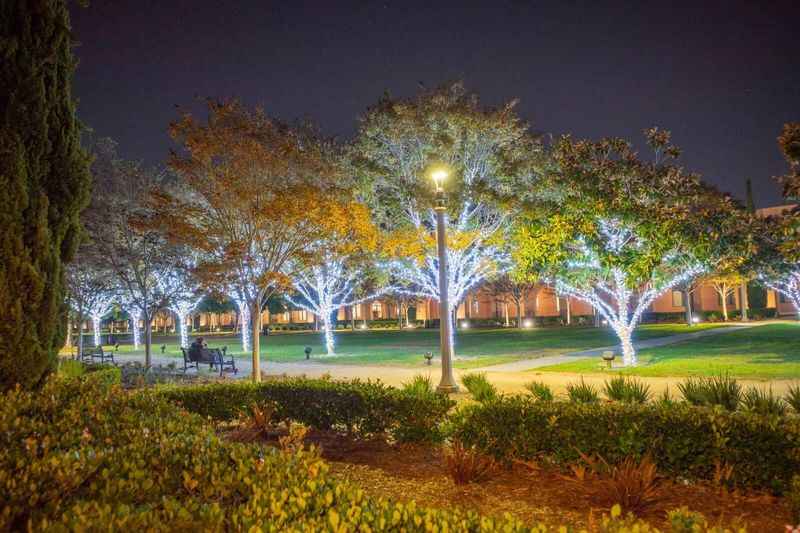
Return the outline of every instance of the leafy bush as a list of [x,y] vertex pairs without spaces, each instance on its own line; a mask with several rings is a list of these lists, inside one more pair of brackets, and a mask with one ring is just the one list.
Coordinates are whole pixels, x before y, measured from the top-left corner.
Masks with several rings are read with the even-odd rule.
[[464,386],[475,400],[479,402],[487,402],[496,399],[498,395],[496,388],[488,380],[485,373],[469,373],[462,376],[461,380]]
[[707,524],[705,517],[700,513],[690,511],[686,506],[667,512],[667,519],[670,526],[670,531],[674,533],[694,533],[698,531],[705,531]]
[[789,404],[796,413],[800,413],[800,386],[793,385],[788,388],[787,393],[785,400],[787,404]]
[[524,396],[507,396],[490,403],[465,405],[451,415],[450,429],[452,437],[500,460],[548,460],[561,465],[573,464],[582,454],[602,456],[611,463],[618,463],[628,456],[639,457],[649,453],[660,471],[667,475],[692,479],[712,479],[715,464],[733,465],[732,481],[738,485],[783,490],[788,486],[790,474],[800,470],[800,417],[766,417],[745,411],[731,412],[679,403],[669,406],[654,403],[642,404],[607,403],[539,402]]
[[231,420],[250,405],[271,402],[275,405],[275,419],[301,423],[315,429],[344,431],[355,436],[364,437],[387,433],[402,441],[421,440],[435,440],[440,438],[439,427],[454,403],[446,395],[436,392],[428,385],[426,393],[418,384],[402,390],[386,386],[380,382],[360,381],[339,381],[324,379],[287,378],[270,380],[260,383],[221,383],[160,388],[160,394],[179,403],[190,411],[219,420]]
[[788,491],[787,497],[790,507],[796,521],[800,524],[800,474],[795,474],[792,478],[789,493]]
[[553,401],[555,397],[553,391],[546,383],[533,381],[526,384],[525,387],[536,401],[545,402]]
[[742,393],[742,388],[735,378],[731,378],[729,374],[724,374],[716,376],[696,378],[692,376],[677,386],[686,401],[694,405],[718,405],[730,411],[735,411],[740,404]]
[[151,391],[127,393],[100,380],[105,371],[77,379],[53,379],[37,394],[16,389],[2,396],[4,408],[0,413],[0,521],[0,530],[66,531],[125,530],[172,531],[244,531],[266,529],[273,531],[372,530],[418,530],[422,527],[444,530],[524,531],[522,524],[511,518],[494,519],[469,513],[431,510],[367,498],[361,490],[334,481],[328,474],[328,467],[314,451],[297,450],[291,453],[252,445],[222,441],[202,418],[186,413]]
[[609,400],[619,401],[627,403],[646,403],[649,399],[651,394],[649,385],[644,384],[641,380],[624,376],[617,376],[604,383],[604,393]]
[[767,390],[757,387],[749,387],[744,393],[741,398],[741,404],[744,409],[759,414],[781,416],[785,414],[786,410],[786,405],[782,399],[774,394],[771,387]]
[[650,456],[646,455],[639,459],[629,456],[617,464],[610,464],[601,457],[590,457],[581,453],[581,458],[588,467],[588,476],[585,472],[579,477],[581,481],[590,480],[598,489],[598,495],[605,504],[612,505],[616,503],[620,504],[623,508],[635,513],[643,511],[661,499],[660,488],[663,480]]
[[585,383],[582,377],[579,383],[570,383],[566,385],[566,388],[569,400],[574,403],[585,403],[583,404],[595,403],[599,401],[599,397],[598,390],[593,385]]
[[445,465],[449,475],[457,485],[479,482],[486,480],[495,466],[494,459],[475,450],[465,447],[460,441],[456,440],[444,449]]
[[83,375],[85,372],[84,365],[79,360],[61,357],[58,360],[58,366],[57,373],[59,377],[66,378],[76,378]]

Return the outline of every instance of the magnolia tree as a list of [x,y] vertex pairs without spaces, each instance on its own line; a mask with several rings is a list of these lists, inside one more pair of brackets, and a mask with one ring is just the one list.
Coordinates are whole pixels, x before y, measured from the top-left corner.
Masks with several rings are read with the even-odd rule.
[[[209,103],[207,121],[198,121],[188,113],[171,125],[170,133],[182,148],[172,156],[170,164],[179,176],[177,185],[160,189],[152,201],[159,211],[160,230],[172,241],[195,250],[202,255],[196,271],[204,286],[217,292],[225,292],[236,299],[241,311],[247,308],[252,335],[251,345],[253,380],[260,381],[260,347],[261,309],[272,295],[291,286],[293,264],[312,264],[311,245],[326,237],[339,220],[329,216],[329,208],[335,201],[339,168],[328,156],[327,146],[308,132],[293,130],[268,117],[262,110],[248,111],[237,103]],[[241,323],[246,329],[246,316]]]
[[648,143],[655,151],[655,157],[647,161],[640,160],[630,144],[615,138],[597,142],[575,141],[566,136],[557,142],[553,150],[554,168],[548,177],[549,199],[533,205],[525,205],[516,229],[514,254],[519,272],[531,271],[536,277],[543,267],[554,282],[557,293],[587,302],[608,323],[618,336],[625,366],[636,364],[636,353],[632,341],[634,330],[655,299],[668,290],[684,286],[722,258],[722,251],[733,239],[731,201],[700,182],[696,176],[685,173],[671,162],[679,153],[670,143],[668,132],[653,129],[646,131]]
[[557,292],[584,301],[593,307],[607,322],[619,338],[625,366],[635,365],[637,361],[632,336],[644,313],[659,296],[702,273],[705,267],[676,248],[662,252],[644,278],[638,276],[628,261],[630,257],[653,253],[653,249],[635,230],[633,226],[614,219],[598,219],[597,232],[591,244],[581,235],[566,245],[571,257],[563,264],[563,270],[555,275],[554,280]]
[[468,291],[495,273],[504,271],[508,266],[507,256],[497,244],[507,216],[482,199],[482,191],[506,187],[521,175],[532,175],[534,165],[542,151],[539,143],[528,133],[528,127],[516,117],[513,102],[496,109],[481,106],[476,96],[465,91],[460,83],[425,92],[410,100],[383,99],[362,118],[353,160],[361,174],[370,178],[369,196],[376,219],[390,234],[387,245],[396,258],[390,265],[397,280],[414,288],[412,295],[440,300],[433,185],[430,171],[435,168],[448,174],[444,187],[447,193],[448,268],[446,285],[449,307],[447,316],[440,319],[453,321],[457,307]]
[[783,194],[790,206],[783,212],[778,215],[762,220],[757,232],[760,240],[759,253],[757,259],[758,278],[767,286],[790,301],[800,316],[800,207],[797,203],[800,198],[800,123],[786,123],[778,140],[779,147],[789,166],[789,172],[777,179],[783,186]]

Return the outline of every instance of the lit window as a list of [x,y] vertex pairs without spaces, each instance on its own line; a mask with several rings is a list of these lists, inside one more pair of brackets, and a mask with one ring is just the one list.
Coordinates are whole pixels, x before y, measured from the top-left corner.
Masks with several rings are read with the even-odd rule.
[[683,292],[681,291],[673,290],[672,293],[672,306],[675,307],[681,307],[684,305],[683,300]]

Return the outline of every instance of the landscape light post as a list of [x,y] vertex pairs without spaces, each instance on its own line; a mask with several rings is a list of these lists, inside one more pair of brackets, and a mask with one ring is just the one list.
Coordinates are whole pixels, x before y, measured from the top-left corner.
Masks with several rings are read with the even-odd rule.
[[453,351],[448,296],[448,273],[445,217],[446,207],[446,199],[442,185],[448,173],[444,170],[435,170],[432,175],[436,185],[436,200],[435,207],[437,227],[439,294],[440,339],[441,361],[441,380],[437,388],[438,392],[453,393],[458,391],[458,386],[454,378],[452,366]]

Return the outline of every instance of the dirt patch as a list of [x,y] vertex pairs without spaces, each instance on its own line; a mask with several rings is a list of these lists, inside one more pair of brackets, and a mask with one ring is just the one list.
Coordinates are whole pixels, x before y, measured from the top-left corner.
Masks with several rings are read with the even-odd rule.
[[[574,481],[565,479],[564,472],[551,468],[533,469],[523,465],[497,468],[488,480],[477,484],[455,485],[448,475],[440,448],[431,446],[392,445],[380,440],[364,441],[351,439],[332,432],[310,431],[305,442],[320,448],[322,455],[330,464],[334,477],[360,487],[370,495],[405,502],[413,500],[424,506],[447,509],[456,507],[496,516],[508,513],[528,523],[558,524],[568,521],[578,526],[586,526],[591,513],[596,519],[609,509],[592,481]],[[666,480],[659,490],[659,502],[638,515],[656,525],[665,526],[666,511],[684,506],[702,513],[713,524],[747,524],[749,531],[782,531],[791,520],[791,514],[785,502],[768,494],[731,492],[706,484],[681,484]],[[286,431],[276,430],[261,434],[259,440],[274,446]]]

